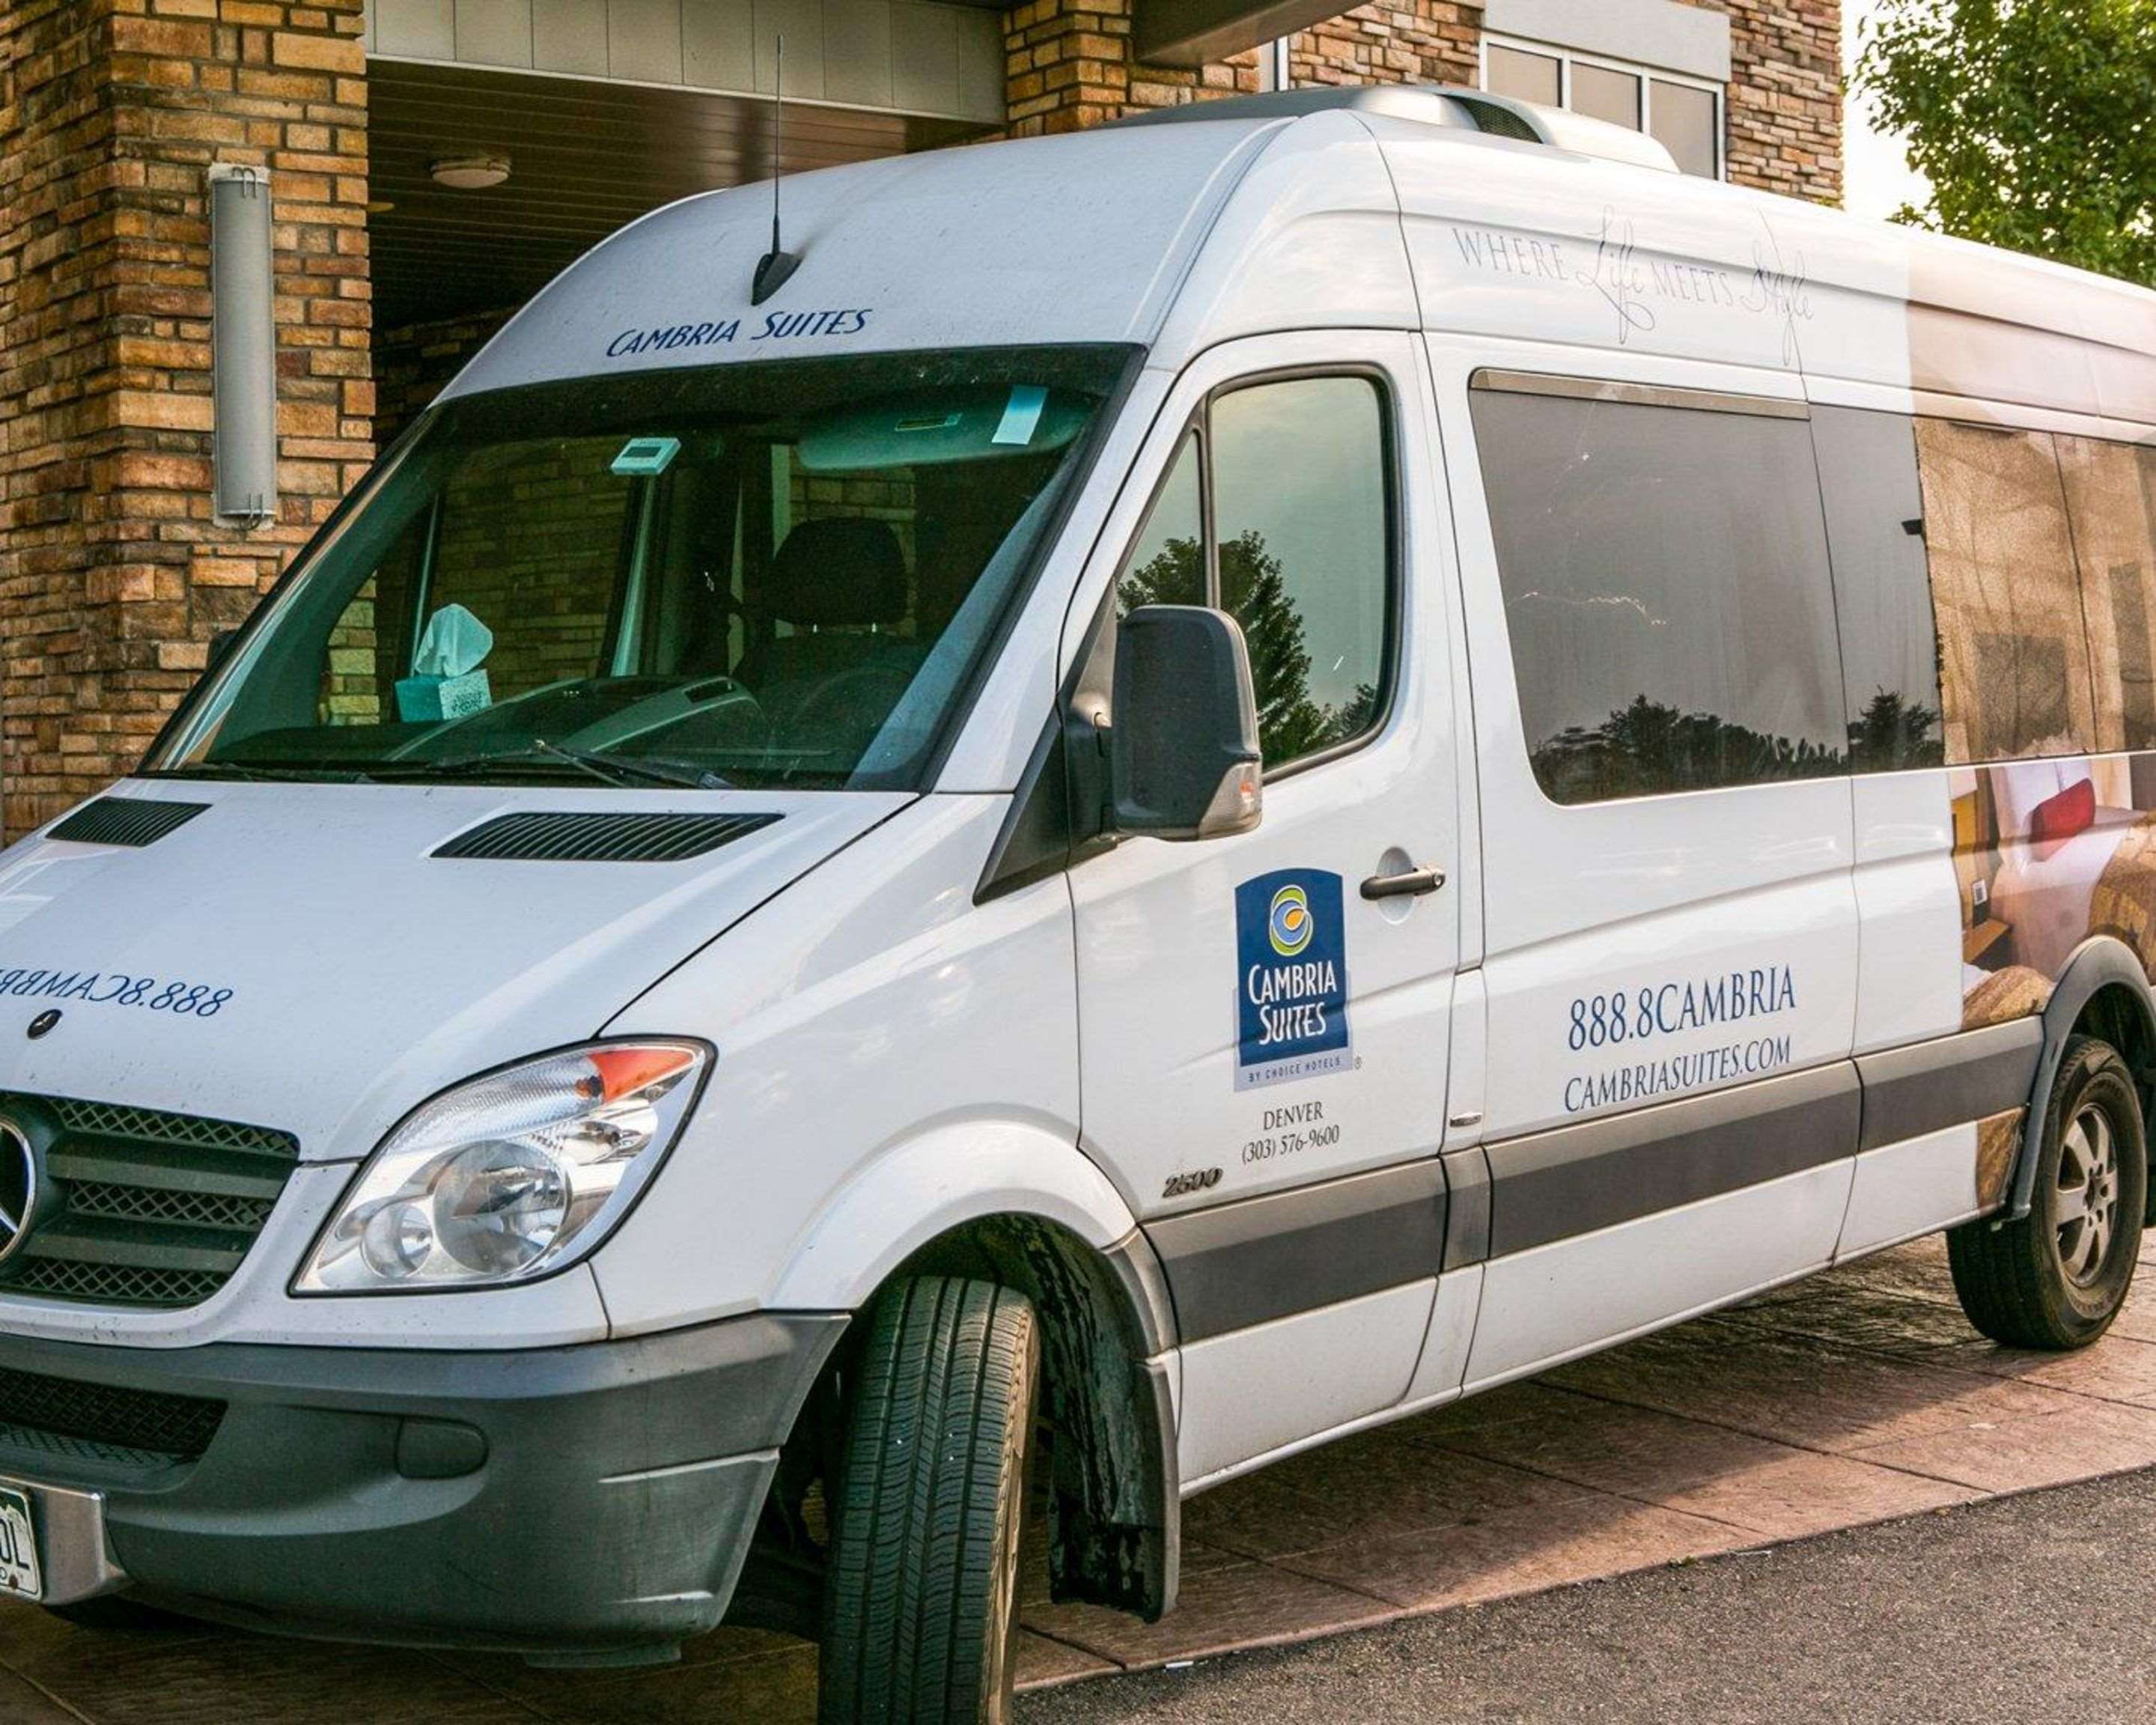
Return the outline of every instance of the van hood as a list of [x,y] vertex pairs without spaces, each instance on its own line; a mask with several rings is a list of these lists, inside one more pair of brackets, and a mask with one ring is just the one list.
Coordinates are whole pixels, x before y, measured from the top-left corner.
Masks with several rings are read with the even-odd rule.
[[[295,1133],[307,1162],[363,1157],[405,1112],[445,1086],[500,1064],[592,1037],[630,1000],[731,924],[914,799],[897,793],[694,793],[578,788],[131,782],[110,794],[207,806],[141,848],[34,837],[0,855],[0,1090],[191,1112]],[[703,855],[674,862],[517,860],[438,855],[444,843],[506,813],[685,813],[774,816]],[[57,1009],[59,1020],[33,1037],[33,1021]]]

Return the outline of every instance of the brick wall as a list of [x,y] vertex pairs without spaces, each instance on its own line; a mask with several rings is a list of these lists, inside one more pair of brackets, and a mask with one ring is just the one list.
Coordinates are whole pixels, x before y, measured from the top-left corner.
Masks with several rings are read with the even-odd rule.
[[[203,665],[208,638],[239,619],[372,458],[365,98],[359,0],[8,0],[0,8],[0,615],[7,624],[0,730],[6,835],[12,837],[127,769]],[[210,519],[210,314],[205,170],[216,161],[268,167],[272,172],[279,385],[279,519],[259,531],[221,527]]]
[[429,614],[450,603],[461,603],[489,628],[496,643],[485,663],[496,701],[565,679],[591,676],[599,668],[633,483],[609,470],[619,439],[516,444],[465,459],[443,494],[443,530],[428,597]]
[[1337,85],[1405,82],[1434,82],[1473,85],[1479,81],[1478,59],[1481,26],[1480,5],[1450,0],[1415,0],[1415,3],[1368,6],[1341,15],[1291,39],[1291,76],[1295,85]]
[[1737,182],[1822,203],[1840,203],[1843,186],[1840,0],[1686,0],[1731,15],[1733,80],[1727,90],[1726,130],[1729,178]]
[[[484,665],[495,702],[598,670],[623,541],[629,483],[608,470],[619,439],[569,441],[534,440],[467,459],[445,485],[425,605],[429,616],[454,603],[473,613],[495,638]],[[416,614],[429,529],[427,512],[415,505],[405,527],[333,628],[317,718],[325,724],[366,725],[398,720],[394,684],[408,674],[424,618]]]
[[384,449],[434,398],[519,308],[512,306],[406,326],[379,332],[375,341],[374,362],[377,403],[376,432],[377,445]]
[[[1728,177],[1736,182],[1828,203],[1839,203],[1841,189],[1840,0],[1684,0],[1731,15],[1733,80],[1725,95]],[[1254,90],[1259,87],[1258,55],[1252,54],[1194,70],[1146,66],[1130,57],[1131,0],[1031,0],[1005,14],[1010,134],[1018,136],[1075,130],[1137,110]],[[1356,8],[1291,38],[1290,75],[1296,86],[1408,82],[1477,84],[1483,9],[1478,0],[1402,0]]]

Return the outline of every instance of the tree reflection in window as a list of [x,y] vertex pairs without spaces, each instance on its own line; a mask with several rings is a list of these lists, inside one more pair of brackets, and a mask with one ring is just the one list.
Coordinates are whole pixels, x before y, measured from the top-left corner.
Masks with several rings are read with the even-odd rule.
[[1856,771],[1890,771],[1939,765],[1943,761],[1939,708],[1911,700],[1899,691],[1877,688],[1849,726],[1851,766]]
[[1253,674],[1265,766],[1270,773],[1368,732],[1380,717],[1390,646],[1394,562],[1390,521],[1391,465],[1381,390],[1368,377],[1327,374],[1236,386],[1215,399],[1185,439],[1132,551],[1116,594],[1122,612],[1146,604],[1214,604],[1236,619],[1245,634]]
[[1553,799],[1562,803],[1595,801],[1763,781],[1835,774],[1845,770],[1844,752],[1803,739],[1768,736],[1707,714],[1684,712],[1642,695],[1594,727],[1572,726],[1533,747],[1530,756],[1537,780]]
[[[1235,617],[1245,632],[1258,708],[1262,754],[1267,763],[1282,763],[1354,738],[1375,720],[1379,692],[1373,683],[1360,683],[1348,701],[1321,706],[1309,692],[1312,663],[1303,619],[1289,593],[1281,561],[1269,552],[1261,536],[1252,529],[1219,546],[1220,606]],[[1204,591],[1203,546],[1195,538],[1171,538],[1151,560],[1124,574],[1119,597],[1124,611],[1145,604],[1188,603],[1188,594]]]

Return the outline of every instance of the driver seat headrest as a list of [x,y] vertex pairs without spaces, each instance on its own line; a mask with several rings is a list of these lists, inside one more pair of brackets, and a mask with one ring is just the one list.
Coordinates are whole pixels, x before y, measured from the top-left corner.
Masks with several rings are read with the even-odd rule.
[[894,624],[904,620],[908,607],[907,572],[898,536],[889,521],[870,517],[835,516],[803,521],[793,526],[780,546],[766,574],[767,610],[777,619],[797,627],[834,627]]

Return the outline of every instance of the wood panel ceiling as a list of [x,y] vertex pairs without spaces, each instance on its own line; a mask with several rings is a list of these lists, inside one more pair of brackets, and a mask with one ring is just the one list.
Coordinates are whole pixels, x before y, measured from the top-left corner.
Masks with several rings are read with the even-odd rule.
[[[377,330],[518,304],[599,239],[646,211],[684,195],[769,177],[772,111],[770,103],[700,92],[378,60],[370,64],[371,197],[381,208],[369,216]],[[963,141],[978,131],[963,123],[788,103],[784,116],[784,168],[788,174]],[[488,191],[458,192],[435,184],[429,170],[439,157],[478,153],[506,156],[513,166],[507,183]]]

